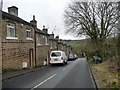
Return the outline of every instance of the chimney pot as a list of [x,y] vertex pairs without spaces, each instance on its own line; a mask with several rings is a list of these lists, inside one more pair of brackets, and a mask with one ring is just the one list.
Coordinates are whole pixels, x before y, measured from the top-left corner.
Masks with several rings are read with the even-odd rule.
[[45,25],[43,25],[43,29],[45,29]]
[[53,32],[52,30],[52,34],[55,34]]
[[30,23],[36,27],[37,27],[37,21],[35,19],[35,15],[33,15],[33,20],[30,21]]
[[43,26],[43,31],[46,33],[48,33],[48,29],[44,27],[46,26],[44,24]]
[[33,20],[35,20],[35,15],[33,15]]
[[57,35],[56,38],[59,39],[59,35]]

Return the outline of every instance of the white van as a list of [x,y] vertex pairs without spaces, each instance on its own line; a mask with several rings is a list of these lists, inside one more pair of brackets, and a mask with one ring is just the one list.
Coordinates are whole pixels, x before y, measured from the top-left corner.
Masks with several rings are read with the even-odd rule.
[[65,52],[61,51],[53,51],[50,53],[50,57],[51,61],[50,59],[50,64],[63,64],[63,65],[67,64],[68,57],[66,56]]

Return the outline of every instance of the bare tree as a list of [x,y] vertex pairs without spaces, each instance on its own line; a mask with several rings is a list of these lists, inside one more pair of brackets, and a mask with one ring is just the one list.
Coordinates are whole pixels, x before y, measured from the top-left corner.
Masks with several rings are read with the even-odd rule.
[[117,18],[117,3],[113,2],[81,2],[78,1],[74,2],[68,6],[68,7],[65,11],[64,18],[65,16],[65,24],[67,28],[67,32],[74,32],[78,34],[76,35],[80,35],[84,33],[85,34],[89,36],[95,43],[100,42],[98,41],[104,42],[104,41],[113,31],[116,26]]

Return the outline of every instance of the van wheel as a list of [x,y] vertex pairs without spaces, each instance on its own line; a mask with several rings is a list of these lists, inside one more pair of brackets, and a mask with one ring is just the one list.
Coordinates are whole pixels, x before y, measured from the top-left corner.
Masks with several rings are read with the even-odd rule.
[[65,64],[68,64],[66,61]]
[[50,64],[50,66],[53,66],[53,64]]
[[62,64],[64,67],[65,63],[65,62],[63,62]]

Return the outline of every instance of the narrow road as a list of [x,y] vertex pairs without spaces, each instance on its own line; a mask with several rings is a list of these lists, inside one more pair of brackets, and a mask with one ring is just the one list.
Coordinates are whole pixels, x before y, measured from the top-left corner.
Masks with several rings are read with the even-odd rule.
[[30,73],[28,73],[24,75],[19,76],[15,78],[10,79],[5,81],[3,81],[3,88],[31,88],[31,90],[34,90],[36,88],[95,88],[94,82],[92,78],[91,73],[90,73],[88,64],[86,60],[86,58],[80,58],[74,61],[69,61],[67,65],[63,66],[52,66],[40,68],[40,69]]

